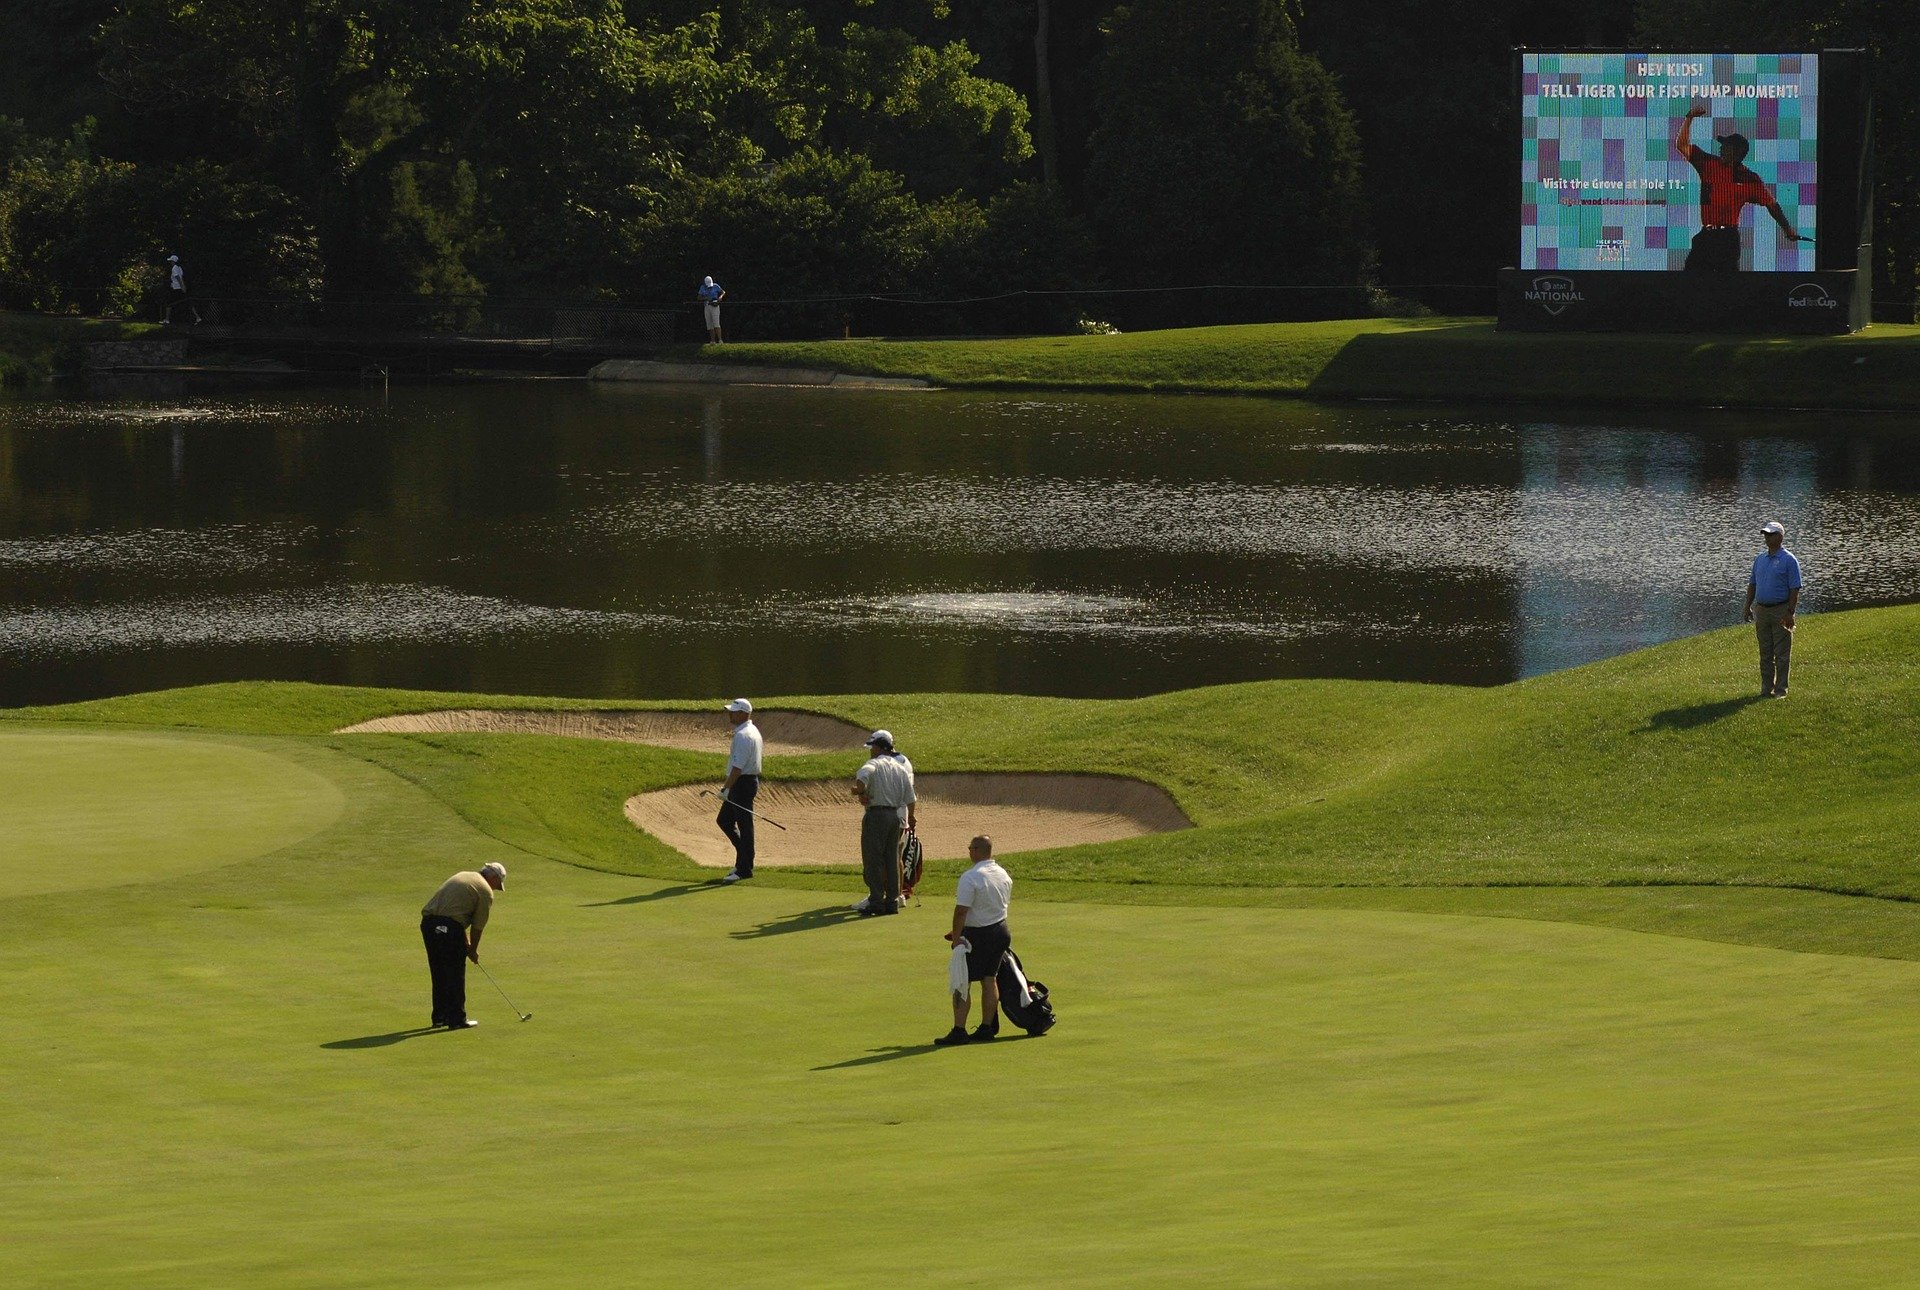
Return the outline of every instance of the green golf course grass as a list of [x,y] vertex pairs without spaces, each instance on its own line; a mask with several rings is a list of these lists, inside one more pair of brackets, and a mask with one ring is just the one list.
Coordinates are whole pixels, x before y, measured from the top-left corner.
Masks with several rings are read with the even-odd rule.
[[[1792,698],[1748,704],[1751,635],[1733,629],[1497,689],[1277,681],[1107,703],[956,694],[766,700],[890,725],[922,769],[1099,770],[1136,775],[1173,791],[1197,828],[1124,842],[1016,856],[1015,941],[1063,1016],[1049,1036],[943,1051],[947,864],[927,881],[925,904],[894,919],[851,919],[852,870],[775,871],[727,888],[622,821],[627,793],[717,778],[722,756],[531,735],[332,735],[356,720],[439,707],[564,706],[564,702],[249,683],[3,714],[0,759],[22,792],[2,822],[63,859],[9,853],[0,905],[7,1030],[0,1064],[0,1284],[652,1284],[1039,1284],[1884,1284],[1905,1279],[1920,1232],[1920,1062],[1919,606],[1802,617]],[[417,909],[446,874],[499,859],[510,872],[482,957],[533,1020],[521,1025],[484,977],[469,975],[470,1033],[431,1032]],[[152,802],[154,831],[96,822],[90,799]],[[771,761],[777,779],[850,773],[852,752]],[[148,856],[198,828],[216,859],[192,870]],[[251,795],[261,817],[243,829],[230,803]]]
[[261,749],[176,736],[0,732],[0,779],[10,786],[0,803],[0,830],[15,858],[6,873],[6,890],[15,895],[119,885],[216,867],[278,850],[316,831],[340,814],[345,800],[331,781]]
[[1435,317],[1217,326],[1116,335],[939,340],[867,340],[728,344],[686,350],[687,356],[713,362],[823,368],[865,375],[919,378],[956,388],[1228,393],[1317,397],[1579,402],[1610,405],[1910,409],[1920,405],[1920,326],[1882,324],[1852,336],[1763,338],[1720,335],[1587,333],[1563,335],[1498,332],[1489,318]]

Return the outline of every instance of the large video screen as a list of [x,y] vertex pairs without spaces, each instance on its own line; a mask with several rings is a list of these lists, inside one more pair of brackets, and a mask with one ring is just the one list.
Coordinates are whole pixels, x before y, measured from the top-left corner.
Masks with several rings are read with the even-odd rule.
[[1820,58],[1815,54],[1522,53],[1522,269],[1584,269],[1802,272],[1813,270],[1818,178],[1816,166]]

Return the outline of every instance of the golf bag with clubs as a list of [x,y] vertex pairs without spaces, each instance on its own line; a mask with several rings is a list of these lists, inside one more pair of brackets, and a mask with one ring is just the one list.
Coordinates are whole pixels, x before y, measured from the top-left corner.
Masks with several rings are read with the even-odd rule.
[[1001,963],[997,976],[1001,1012],[1015,1025],[1030,1035],[1037,1036],[1044,1034],[1056,1024],[1057,1018],[1050,1001],[1049,991],[1045,985],[1026,976],[1023,966],[1015,951],[1008,949]]
[[902,906],[915,898],[915,892],[924,872],[923,846],[916,833],[911,827],[904,832],[900,857],[900,889]]

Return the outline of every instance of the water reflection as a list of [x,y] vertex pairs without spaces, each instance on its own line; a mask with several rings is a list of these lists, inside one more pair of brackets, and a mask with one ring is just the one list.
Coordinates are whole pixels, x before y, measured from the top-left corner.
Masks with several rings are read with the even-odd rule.
[[1761,518],[1781,517],[1808,571],[1810,610],[1910,597],[1920,565],[1906,539],[1920,513],[1920,474],[1903,419],[1716,416],[1539,420],[1497,412],[1188,398],[1045,397],[541,385],[239,390],[0,400],[0,702],[34,702],[246,676],[603,696],[969,688],[1109,696],[1276,675],[1340,675],[1496,683],[1733,621]]

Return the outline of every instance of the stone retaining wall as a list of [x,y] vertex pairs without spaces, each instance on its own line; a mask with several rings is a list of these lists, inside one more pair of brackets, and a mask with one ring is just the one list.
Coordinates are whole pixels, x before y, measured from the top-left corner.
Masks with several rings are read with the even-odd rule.
[[133,340],[90,343],[84,346],[86,366],[91,370],[105,370],[178,366],[185,362],[189,341],[183,337],[176,339],[154,340]]

